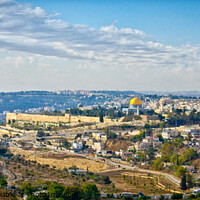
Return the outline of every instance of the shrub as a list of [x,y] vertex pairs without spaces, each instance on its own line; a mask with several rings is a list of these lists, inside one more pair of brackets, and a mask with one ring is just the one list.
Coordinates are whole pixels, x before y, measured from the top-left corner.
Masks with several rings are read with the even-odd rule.
[[171,199],[182,199],[183,198],[183,194],[179,193],[173,193],[171,197]]

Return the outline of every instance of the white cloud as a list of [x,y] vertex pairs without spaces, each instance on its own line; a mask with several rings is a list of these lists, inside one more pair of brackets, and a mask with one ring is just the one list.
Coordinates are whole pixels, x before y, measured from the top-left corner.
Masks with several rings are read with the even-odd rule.
[[11,0],[5,0],[0,2],[0,48],[12,51],[16,51],[28,53],[35,55],[52,56],[68,59],[97,62],[101,62],[109,64],[139,67],[143,66],[147,66],[151,67],[156,66],[178,66],[184,67],[190,65],[190,67],[199,67],[200,62],[199,57],[200,47],[188,44],[179,48],[171,46],[166,46],[156,41],[152,41],[148,35],[141,31],[129,28],[123,28],[119,29],[113,24],[110,26],[105,26],[98,29],[91,28],[87,26],[75,24],[70,24],[54,18],[53,16],[47,13],[40,7],[33,8],[29,5],[17,3]]
[[[200,45],[196,45],[186,44],[180,47],[168,46],[153,40],[145,33],[139,30],[128,28],[117,28],[114,22],[111,26],[104,26],[99,29],[92,28],[85,25],[77,24],[70,24],[54,17],[57,15],[52,15],[48,13],[40,7],[32,8],[31,5],[18,3],[12,0],[0,0],[0,67],[2,70],[2,76],[3,84],[0,90],[5,87],[14,88],[11,83],[19,83],[17,87],[25,87],[34,89],[35,84],[45,89],[50,89],[45,86],[55,79],[58,80],[50,86],[58,84],[58,88],[64,84],[81,88],[83,84],[86,90],[91,85],[96,89],[107,88],[109,83],[112,89],[137,89],[141,90],[148,89],[162,89],[162,83],[165,81],[163,88],[167,88],[168,84],[170,89],[177,84],[177,88],[181,88],[187,82],[186,88],[192,87],[195,83],[200,83],[199,77],[200,71]],[[140,88],[130,88],[133,80],[140,85]],[[80,76],[76,74],[81,71],[85,78],[80,77],[84,82],[79,83]],[[120,76],[125,82],[119,81]],[[35,77],[40,77],[39,82]],[[26,84],[29,79],[31,84]],[[95,81],[97,86],[100,88],[95,88]],[[176,79],[176,84],[172,81]],[[100,85],[103,81],[104,86]]]

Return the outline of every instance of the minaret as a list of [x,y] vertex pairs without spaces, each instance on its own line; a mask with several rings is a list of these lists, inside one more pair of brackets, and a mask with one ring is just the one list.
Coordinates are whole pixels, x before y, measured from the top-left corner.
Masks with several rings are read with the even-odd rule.
[[139,104],[137,107],[137,115],[139,115]]

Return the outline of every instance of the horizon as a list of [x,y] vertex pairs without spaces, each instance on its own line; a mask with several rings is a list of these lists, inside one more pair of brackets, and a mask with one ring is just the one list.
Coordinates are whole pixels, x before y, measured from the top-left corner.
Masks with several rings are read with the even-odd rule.
[[200,89],[199,91],[197,90],[180,90],[174,91],[176,90],[172,91],[164,91],[148,90],[139,91],[135,90],[115,90],[107,89],[97,90],[93,89],[89,90],[85,89],[60,89],[56,90],[24,90],[8,91],[0,91],[0,93],[10,93],[27,92],[51,92],[68,91],[87,91],[91,92],[94,91],[99,92],[103,91],[107,92],[105,91],[122,92],[132,92],[139,93],[146,92],[150,93],[150,92],[154,93],[152,92],[159,93],[176,93],[193,92],[199,92],[200,94]]

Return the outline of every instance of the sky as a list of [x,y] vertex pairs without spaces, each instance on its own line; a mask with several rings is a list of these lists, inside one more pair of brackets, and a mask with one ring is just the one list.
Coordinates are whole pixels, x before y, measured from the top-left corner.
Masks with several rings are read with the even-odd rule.
[[0,91],[45,90],[60,90],[67,89],[76,90],[80,89],[91,90],[123,90],[146,91],[150,90],[159,91],[177,91],[200,90],[200,17],[199,13],[200,1],[196,0],[85,0],[15,0],[0,0],[0,68],[1,76]]

